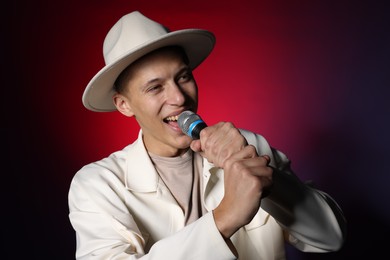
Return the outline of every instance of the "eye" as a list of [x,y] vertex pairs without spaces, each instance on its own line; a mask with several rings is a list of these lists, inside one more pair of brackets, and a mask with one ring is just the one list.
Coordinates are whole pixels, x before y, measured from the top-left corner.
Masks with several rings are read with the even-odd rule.
[[158,92],[162,89],[162,85],[154,85],[149,87],[148,87],[146,91],[146,92],[150,93],[154,93]]
[[192,80],[193,77],[191,72],[187,72],[183,73],[178,79],[179,84],[180,83],[184,83]]

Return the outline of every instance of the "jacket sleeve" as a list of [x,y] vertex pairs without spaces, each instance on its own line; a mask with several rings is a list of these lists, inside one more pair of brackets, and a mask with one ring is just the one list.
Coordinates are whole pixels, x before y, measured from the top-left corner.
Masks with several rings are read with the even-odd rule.
[[178,232],[174,233],[169,236],[158,241],[146,252],[144,238],[131,214],[127,209],[116,187],[116,181],[111,182],[100,175],[91,176],[87,170],[82,170],[73,178],[69,192],[69,215],[70,221],[76,233],[76,259],[81,260],[97,259],[95,260],[120,259],[170,259],[174,260],[191,259],[236,259],[220,234],[215,224],[212,213],[207,214]]
[[308,252],[330,252],[339,250],[344,243],[346,232],[346,221],[342,211],[336,202],[326,193],[309,186],[301,181],[293,172],[290,167],[290,162],[283,153],[269,146],[266,140],[262,136],[244,131],[242,132],[248,142],[256,147],[259,154],[267,154],[271,156],[271,165],[274,169],[272,191],[267,197],[262,200],[261,207],[271,215],[285,230],[287,241],[300,250]]

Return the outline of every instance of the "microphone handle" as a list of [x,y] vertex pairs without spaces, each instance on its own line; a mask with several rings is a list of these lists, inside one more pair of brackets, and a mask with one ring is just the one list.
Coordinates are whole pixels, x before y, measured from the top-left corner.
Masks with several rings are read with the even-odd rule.
[[189,135],[192,139],[197,140],[200,138],[200,134],[201,130],[202,130],[207,127],[207,124],[202,120],[197,120],[190,124],[188,131],[187,130],[187,135]]

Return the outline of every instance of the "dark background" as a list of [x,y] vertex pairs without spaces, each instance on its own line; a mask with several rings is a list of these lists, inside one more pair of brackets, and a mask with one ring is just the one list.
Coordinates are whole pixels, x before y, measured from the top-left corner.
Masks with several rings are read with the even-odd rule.
[[288,247],[289,259],[353,259],[364,256],[374,260],[387,253],[387,239],[390,229],[389,178],[390,53],[389,10],[383,1],[218,1],[196,1],[188,3],[180,1],[47,1],[18,1],[3,3],[1,10],[1,37],[2,121],[1,125],[3,170],[1,215],[3,228],[2,237],[2,259],[74,259],[75,247],[75,235],[68,219],[67,194],[71,180],[76,171],[87,163],[100,159],[130,143],[137,135],[138,127],[133,120],[129,120],[116,113],[94,113],[82,108],[81,97],[84,88],[93,75],[104,66],[101,52],[103,39],[110,28],[123,15],[136,9],[173,29],[194,27],[208,29],[216,33],[217,43],[214,52],[195,72],[200,90],[200,114],[210,124],[221,120],[234,122],[238,126],[263,134],[273,146],[285,152],[293,162],[292,166],[301,179],[310,180],[333,196],[344,210],[348,223],[348,237],[345,245],[338,253],[322,254],[304,254]]

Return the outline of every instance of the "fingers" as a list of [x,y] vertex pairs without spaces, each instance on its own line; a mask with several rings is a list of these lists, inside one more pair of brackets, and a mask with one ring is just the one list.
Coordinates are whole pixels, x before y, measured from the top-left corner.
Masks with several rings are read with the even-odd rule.
[[[237,160],[259,157],[255,147],[247,143],[246,139],[242,136],[240,132],[232,123],[221,122],[215,125],[207,127],[201,131],[199,140],[194,140],[191,144],[191,149],[196,152],[200,152],[202,156],[206,158],[209,162],[214,163],[215,166],[225,168],[228,161],[231,163]],[[270,163],[270,158],[267,154],[258,159],[262,164],[262,166],[266,166]]]
[[262,162],[263,165],[268,165],[269,161],[270,163],[270,158],[268,155],[258,156],[256,148],[252,145],[247,145],[239,151],[233,154],[226,160],[225,164],[226,166],[226,163],[231,163],[236,161],[239,160],[254,158],[258,157],[259,162]]
[[228,179],[233,178],[235,179],[235,182],[240,182],[246,179],[252,179],[249,184],[253,185],[253,189],[261,193],[266,190],[268,190],[272,186],[273,168],[268,166],[270,162],[270,156],[266,155],[261,156],[257,156],[256,149],[251,144],[244,148],[244,149],[230,157],[230,158],[226,160],[225,168],[225,174]]
[[256,156],[256,151],[253,146],[249,145],[245,147],[244,147],[238,151],[234,153],[232,153],[229,157],[225,159],[225,163],[223,164],[225,165],[227,160],[233,161],[235,160],[252,158]]
[[232,123],[228,122],[221,122],[213,126],[209,127],[202,130],[201,135],[202,145],[205,150],[210,149],[216,149],[218,146],[223,147],[227,147],[232,148],[228,146],[234,145],[234,148],[239,149],[243,147],[247,144],[245,139],[240,132]]
[[258,177],[263,177],[271,179],[272,178],[273,170],[272,168],[268,166],[268,160],[262,156],[261,157],[245,158],[237,160],[231,159],[227,160],[226,166],[225,169],[234,174],[237,174],[242,176],[246,174],[249,174]]
[[200,140],[193,140],[190,145],[190,148],[195,152],[202,152]]
[[241,135],[240,131],[236,128],[230,123],[222,122],[215,125],[206,128],[202,130],[200,134],[201,150],[204,151],[204,154],[208,161],[213,163],[219,167],[223,167],[225,160],[242,149],[247,145],[246,139]]
[[269,188],[272,186],[272,179],[273,169],[269,167],[270,157],[266,155],[262,156],[257,156],[255,147],[249,145],[226,160],[224,180],[225,193],[220,205],[214,211],[218,229],[227,237],[234,233],[237,229],[249,223],[260,207],[261,199],[267,196]]
[[269,156],[267,155],[263,155],[260,157],[263,157],[267,162],[267,166],[269,164],[271,160]]

